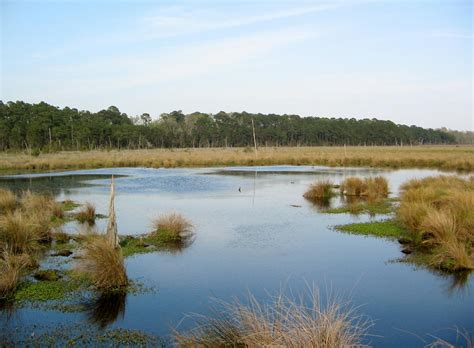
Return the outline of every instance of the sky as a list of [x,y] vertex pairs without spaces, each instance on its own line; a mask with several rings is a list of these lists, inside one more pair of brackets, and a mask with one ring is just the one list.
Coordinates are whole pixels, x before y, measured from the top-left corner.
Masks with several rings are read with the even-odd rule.
[[113,105],[130,116],[148,112],[154,117],[177,109],[187,113],[197,111],[215,113],[219,111],[288,114],[298,114],[303,116],[371,118],[391,120],[397,123],[433,128],[445,127],[461,130],[473,130],[473,2],[457,0],[287,1],[125,1],[121,0],[43,1],[1,0],[0,98],[3,102],[21,100],[32,103],[43,101],[61,107],[68,106],[83,110],[98,111]]

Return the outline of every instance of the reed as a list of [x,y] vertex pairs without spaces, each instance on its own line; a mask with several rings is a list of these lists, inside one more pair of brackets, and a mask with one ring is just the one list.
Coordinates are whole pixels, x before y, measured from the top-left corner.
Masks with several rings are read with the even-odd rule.
[[92,282],[98,289],[106,291],[117,290],[122,289],[128,285],[128,280],[121,250],[116,248],[109,243],[104,236],[92,236],[94,237],[89,237],[84,246],[84,252],[79,266],[79,270],[88,274]]
[[334,194],[332,188],[333,190],[333,184],[328,180],[320,180],[310,185],[309,189],[305,192],[303,196],[308,199],[313,200],[323,199],[327,199],[331,198]]
[[174,339],[177,346],[184,347],[337,347],[364,346],[362,341],[371,323],[356,315],[353,309],[330,300],[326,305],[322,307],[318,292],[314,288],[308,295],[297,299],[289,298],[281,293],[271,297],[270,302],[260,302],[250,293],[245,304],[238,301],[230,302],[218,302],[219,306],[214,311],[214,317],[196,315],[190,316],[196,321],[196,327],[190,331],[182,333],[174,332]]

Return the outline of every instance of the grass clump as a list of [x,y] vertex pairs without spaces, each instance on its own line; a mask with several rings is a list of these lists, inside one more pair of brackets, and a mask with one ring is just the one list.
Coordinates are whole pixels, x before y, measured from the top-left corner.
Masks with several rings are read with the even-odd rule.
[[181,242],[188,238],[192,231],[193,226],[189,221],[180,214],[174,212],[164,215],[160,216],[153,220],[152,223],[154,231],[149,235],[152,236],[158,237],[164,242],[168,241],[171,242]]
[[6,250],[14,254],[31,254],[35,252],[39,249],[39,243],[40,239],[38,225],[32,221],[32,219],[21,212],[17,210],[18,211],[8,213],[0,217],[0,245],[1,249]]
[[396,221],[392,219],[387,220],[377,221],[362,223],[355,223],[343,225],[339,225],[335,227],[337,230],[353,234],[371,236],[389,238],[395,239],[402,238],[407,236],[407,231]]
[[93,236],[84,244],[84,252],[80,267],[79,269],[89,275],[93,285],[99,289],[107,291],[120,289],[126,287],[128,284],[128,280],[124,263],[123,256],[120,249],[117,249],[113,246],[102,236]]
[[308,296],[303,296],[295,300],[280,293],[271,297],[270,303],[259,302],[253,295],[249,294],[246,304],[235,301],[230,303],[220,302],[213,317],[196,315],[192,316],[197,325],[195,329],[183,333],[175,332],[174,339],[177,346],[186,347],[268,347],[272,346],[285,347],[338,347],[361,346],[363,338],[370,323],[356,316],[353,310],[330,300],[323,308],[317,291],[313,289]]
[[333,188],[333,184],[328,180],[320,180],[310,185],[309,189],[304,193],[303,197],[312,200],[328,199],[332,197],[334,193],[332,189]]
[[0,258],[0,299],[6,299],[10,298],[15,291],[19,283],[22,270],[28,265],[28,255],[14,255],[4,250]]
[[462,271],[474,269],[474,181],[453,176],[430,177],[422,180],[412,180],[402,186],[403,191],[400,200],[400,206],[397,212],[397,217],[410,232],[413,247],[429,255],[429,266],[449,271]]
[[95,207],[92,203],[88,202],[85,202],[87,203],[83,206],[81,208],[75,215],[75,219],[80,222],[83,223],[87,222],[89,225],[93,225],[95,223],[96,215],[96,211]]
[[381,176],[375,177],[370,177],[362,179],[357,177],[349,177],[344,180],[340,185],[340,192],[342,195],[356,197],[366,197],[370,201],[377,201],[387,197],[389,192],[388,187],[388,182],[385,178]]
[[16,208],[17,204],[17,197],[9,190],[4,189],[0,189],[0,212],[10,212],[14,210]]

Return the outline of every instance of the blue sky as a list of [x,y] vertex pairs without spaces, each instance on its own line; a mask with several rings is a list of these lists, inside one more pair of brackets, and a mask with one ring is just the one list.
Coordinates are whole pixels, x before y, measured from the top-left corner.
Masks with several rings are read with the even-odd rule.
[[56,105],[96,111],[114,105],[131,116],[147,112],[155,116],[173,110],[215,112],[222,110],[322,116],[389,119],[395,122],[434,128],[444,126],[454,129],[473,130],[472,85],[473,6],[471,1],[448,0],[440,1],[389,1],[96,1],[1,1],[1,100],[43,101]]

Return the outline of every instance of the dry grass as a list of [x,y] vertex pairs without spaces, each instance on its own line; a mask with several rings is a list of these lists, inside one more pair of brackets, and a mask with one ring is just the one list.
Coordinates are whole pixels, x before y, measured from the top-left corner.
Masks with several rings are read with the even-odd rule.
[[357,316],[351,308],[346,308],[334,301],[328,302],[326,306],[321,305],[318,292],[314,288],[308,295],[295,300],[280,294],[271,298],[271,303],[262,303],[249,293],[246,305],[237,301],[229,303],[220,302],[213,317],[201,316],[196,315],[192,316],[197,325],[195,329],[184,333],[175,332],[174,339],[177,346],[184,347],[323,347],[327,348],[340,347],[363,346],[362,340],[371,323]]
[[91,203],[90,202],[86,202],[75,215],[75,219],[82,223],[86,222],[91,225],[95,224],[96,214],[96,210],[95,206]]
[[362,197],[366,198],[370,202],[374,202],[382,199],[387,197],[389,192],[388,187],[388,180],[381,176],[375,177],[370,177],[362,179],[357,177],[349,177],[344,180],[340,185],[340,193],[346,196],[358,197]]
[[40,237],[38,234],[36,229],[38,225],[23,213],[18,210],[12,213],[8,213],[0,217],[0,246],[2,250],[7,250],[12,253],[17,254],[25,253],[30,254],[38,250],[39,246]]
[[0,170],[40,170],[79,169],[113,167],[200,167],[246,165],[318,165],[405,168],[420,167],[470,171],[474,171],[474,146],[428,146],[398,147],[394,146],[380,147],[352,147],[260,147],[256,158],[254,151],[246,152],[244,148],[169,149],[97,151],[81,152],[64,152],[45,154],[35,157],[28,154],[18,153],[0,153]]
[[185,218],[180,214],[174,212],[172,213],[166,214],[158,217],[152,221],[154,232],[151,234],[160,234],[165,239],[169,241],[174,241],[179,242],[185,239],[191,232],[193,227],[191,223]]
[[4,189],[0,189],[0,213],[3,212],[10,212],[14,210],[16,208],[17,204],[17,197],[9,190]]
[[0,299],[5,299],[11,296],[11,295],[15,290],[20,280],[21,272],[28,264],[28,255],[13,255],[6,251],[4,251],[0,257]]
[[53,206],[55,202],[53,198],[47,195],[43,195],[35,194],[28,190],[23,193],[21,197],[21,206],[24,211],[30,213],[39,213],[37,212],[46,213],[50,213]]
[[107,291],[120,289],[128,285],[128,280],[124,264],[124,260],[120,249],[115,248],[102,236],[93,236],[95,237],[90,237],[84,246],[84,253],[79,266],[79,270],[85,272],[90,275],[92,283],[99,289]]
[[421,180],[412,180],[402,186],[403,191],[400,200],[400,204],[397,214],[399,219],[411,233],[413,237],[413,241],[416,246],[428,249],[431,255],[430,264],[435,267],[455,271],[474,269],[474,182],[472,178],[468,179],[452,176],[431,177]]
[[307,190],[303,196],[308,199],[313,200],[324,199],[328,199],[333,196],[333,184],[328,180],[320,180],[310,185],[309,189]]

